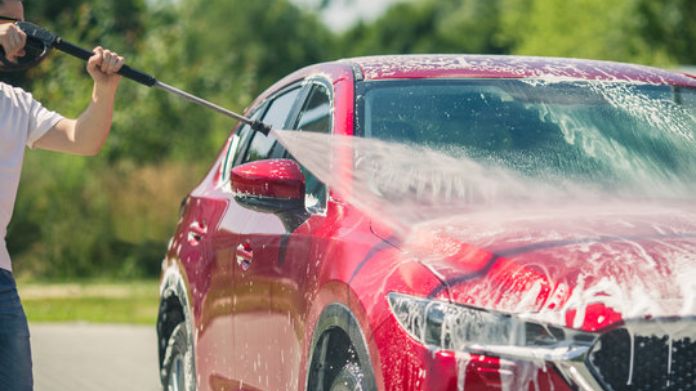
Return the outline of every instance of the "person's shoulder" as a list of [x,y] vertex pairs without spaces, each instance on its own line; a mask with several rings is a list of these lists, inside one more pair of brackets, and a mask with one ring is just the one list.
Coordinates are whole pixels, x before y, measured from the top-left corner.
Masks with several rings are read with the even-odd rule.
[[4,94],[12,94],[16,95],[18,94],[22,94],[31,95],[23,89],[4,82],[0,81],[0,88]]
[[3,82],[0,82],[0,99],[7,100],[16,100],[16,92],[13,86]]
[[16,87],[4,82],[0,82],[0,97],[11,100],[15,104],[19,104],[30,105],[33,100],[32,94],[19,87]]
[[4,82],[0,82],[0,93],[2,93],[2,95],[8,95],[14,93],[14,87]]

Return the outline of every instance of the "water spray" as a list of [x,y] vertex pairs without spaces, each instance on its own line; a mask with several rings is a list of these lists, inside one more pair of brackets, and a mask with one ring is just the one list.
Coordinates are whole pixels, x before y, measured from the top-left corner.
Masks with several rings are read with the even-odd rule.
[[[8,60],[2,47],[0,47],[0,71],[17,71],[29,68],[39,63],[49,54],[53,48],[78,58],[87,61],[94,53],[73,44],[33,23],[17,20],[16,25],[26,34],[27,38],[25,49],[26,55],[14,62]],[[224,115],[249,125],[254,130],[268,135],[271,130],[270,126],[260,121],[251,119],[222,107],[216,104],[157,80],[154,76],[124,65],[117,74],[143,85],[156,88],[217,112]]]

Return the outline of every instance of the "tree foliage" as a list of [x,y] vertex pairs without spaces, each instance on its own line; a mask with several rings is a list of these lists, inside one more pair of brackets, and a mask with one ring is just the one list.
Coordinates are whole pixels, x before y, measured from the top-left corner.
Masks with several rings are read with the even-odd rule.
[[696,3],[689,0],[618,0],[609,2],[601,0],[577,0],[573,1],[551,0],[503,0],[502,5],[506,10],[502,19],[501,28],[502,39],[513,47],[515,53],[601,59],[660,65],[696,62],[696,29],[692,22],[696,16]]
[[343,52],[350,55],[413,53],[463,53],[520,54],[590,58],[663,65],[696,63],[696,25],[692,22],[696,16],[696,2],[689,0],[617,0],[613,1],[595,0],[421,0],[398,2],[381,17],[370,23],[361,23],[349,30],[341,39]]
[[361,23],[349,30],[342,38],[342,45],[347,55],[422,53],[489,53],[496,54],[508,52],[508,48],[497,39],[501,11],[500,0],[474,1],[444,0],[424,0],[416,2],[404,2],[395,4],[381,17],[374,22],[369,24]]

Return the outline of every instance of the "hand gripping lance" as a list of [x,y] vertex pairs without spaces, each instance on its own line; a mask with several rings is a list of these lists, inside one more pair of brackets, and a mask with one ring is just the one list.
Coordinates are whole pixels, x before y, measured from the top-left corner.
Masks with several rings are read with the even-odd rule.
[[[21,70],[35,65],[48,55],[53,48],[86,61],[91,57],[93,53],[64,40],[59,36],[29,22],[17,21],[16,25],[28,36],[25,48],[26,55],[15,62],[11,62],[6,58],[4,50],[0,46],[0,70],[9,71]],[[132,68],[125,64],[117,74],[146,86],[160,89],[194,103],[211,109],[219,113],[240,121],[251,126],[253,130],[258,131],[266,135],[271,131],[270,127],[262,122],[245,117],[206,100],[159,81],[153,76]]]

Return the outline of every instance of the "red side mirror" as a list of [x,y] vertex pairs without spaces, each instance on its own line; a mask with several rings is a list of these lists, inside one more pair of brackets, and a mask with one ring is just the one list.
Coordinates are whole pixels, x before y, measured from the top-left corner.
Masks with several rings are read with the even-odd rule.
[[237,200],[246,206],[267,212],[275,213],[293,208],[304,207],[305,187],[305,178],[299,166],[295,161],[288,159],[271,159],[252,162],[235,167],[231,173],[231,186]]

